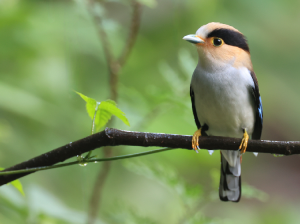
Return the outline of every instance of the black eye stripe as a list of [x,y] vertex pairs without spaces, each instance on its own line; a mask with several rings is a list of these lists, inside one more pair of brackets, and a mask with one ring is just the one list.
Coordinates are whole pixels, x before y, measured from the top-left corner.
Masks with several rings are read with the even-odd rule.
[[233,30],[231,30],[222,28],[220,29],[216,29],[212,31],[212,32],[208,34],[207,38],[212,37],[218,37],[222,39],[226,44],[238,47],[248,52],[249,52],[249,48],[246,39],[243,34],[240,33]]

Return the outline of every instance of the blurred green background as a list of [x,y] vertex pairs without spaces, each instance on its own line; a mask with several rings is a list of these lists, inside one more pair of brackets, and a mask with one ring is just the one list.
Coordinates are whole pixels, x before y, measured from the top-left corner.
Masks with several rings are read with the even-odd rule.
[[[131,124],[130,128],[116,120],[114,127],[129,130],[192,135],[196,129],[193,118],[189,95],[189,82],[197,60],[196,48],[182,40],[183,36],[194,33],[199,27],[212,21],[225,23],[233,26],[246,35],[250,46],[253,65],[259,82],[264,112],[264,126],[262,139],[299,141],[300,129],[299,77],[300,46],[297,41],[300,34],[300,1],[258,0],[249,1],[193,0],[144,0],[140,32],[128,61],[120,72],[118,107],[125,112]],[[55,0],[40,1],[2,0],[0,4],[0,168],[10,166],[86,136],[90,134],[91,122],[85,110],[85,102],[73,91],[75,90],[101,101],[109,98],[109,82],[107,66],[96,26],[86,7],[86,2],[82,0],[71,1]],[[243,157],[242,173],[243,191],[242,199],[238,204],[221,202],[218,198],[218,189],[220,158],[218,151],[211,156],[203,149],[198,155],[192,151],[178,149],[141,158],[114,162],[104,187],[97,223],[230,223],[257,224],[299,223],[300,194],[299,157],[295,156],[277,158],[271,155],[246,153]],[[90,197],[101,163],[84,166],[76,166],[35,173],[21,179],[26,196],[24,197],[11,186],[0,187],[0,223],[86,223]],[[101,1],[96,10],[103,18],[103,26],[107,33],[115,55],[119,54],[126,40],[131,13],[130,1]],[[114,156],[149,150],[137,147],[114,147]],[[99,149],[94,152],[101,158],[103,152]]]

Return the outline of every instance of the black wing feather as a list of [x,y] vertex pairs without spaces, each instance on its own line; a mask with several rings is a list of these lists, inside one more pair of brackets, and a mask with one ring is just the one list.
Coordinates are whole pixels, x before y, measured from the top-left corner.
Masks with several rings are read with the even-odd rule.
[[191,86],[190,87],[190,95],[191,99],[192,107],[194,118],[196,124],[198,129],[202,128],[201,127],[200,121],[199,121],[196,110],[194,97],[194,93]]
[[252,71],[251,70],[251,75],[254,82],[254,88],[253,86],[251,90],[254,98],[255,106],[255,119],[254,130],[252,134],[252,139],[260,139],[261,137],[262,130],[263,124],[263,110],[261,98],[259,90],[258,83],[255,73]]
[[209,128],[207,124],[204,124],[202,127],[201,124],[198,118],[195,105],[194,93],[191,86],[190,87],[190,95],[191,99],[192,107],[194,118],[196,124],[198,129],[202,128],[201,129],[201,135],[203,136],[207,136],[207,133],[206,132],[208,129]]

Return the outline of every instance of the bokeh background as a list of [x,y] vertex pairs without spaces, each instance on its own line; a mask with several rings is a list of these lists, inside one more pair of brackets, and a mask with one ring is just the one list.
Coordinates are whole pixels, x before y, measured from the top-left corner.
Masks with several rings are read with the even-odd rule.
[[[245,34],[249,42],[254,69],[258,77],[264,112],[264,126],[262,139],[296,141],[300,139],[300,101],[299,74],[300,48],[298,41],[300,34],[300,1],[260,0],[245,1],[231,0],[187,1],[173,0],[144,0],[141,24],[136,43],[127,62],[120,72],[118,107],[123,110],[131,123],[129,128],[117,119],[113,127],[128,130],[192,135],[196,128],[193,118],[189,96],[189,82],[197,61],[196,49],[190,44],[182,40],[183,36],[194,33],[200,26],[212,21],[225,23],[233,26]],[[53,0],[41,1],[1,0],[0,5],[0,167],[8,167],[90,134],[91,122],[85,110],[85,102],[73,91],[75,90],[101,101],[109,98],[109,80],[107,66],[97,27],[88,11],[86,2],[82,0]],[[251,153],[244,154],[242,168],[243,196],[239,204],[219,202],[218,189],[220,157],[217,151],[211,157],[205,149],[197,154],[192,151],[178,149],[145,157],[113,162],[102,192],[103,198],[96,223],[234,223],[253,224],[300,223],[300,193],[299,156],[277,157],[267,154],[259,154],[257,158]],[[10,185],[0,187],[0,223],[86,223],[93,186],[102,163],[84,166],[74,166],[35,173],[21,179],[26,196],[24,197]],[[130,0],[100,1],[95,9],[103,18],[103,25],[115,55],[119,54],[126,40],[131,13]],[[113,154],[120,155],[144,151],[149,149],[134,147],[114,147]],[[93,152],[102,158],[102,149]]]

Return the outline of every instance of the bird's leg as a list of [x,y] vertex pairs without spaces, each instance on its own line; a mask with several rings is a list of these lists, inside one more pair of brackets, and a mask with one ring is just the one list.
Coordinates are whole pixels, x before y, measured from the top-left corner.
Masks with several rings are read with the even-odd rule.
[[196,150],[200,149],[199,146],[199,138],[201,135],[201,128],[200,128],[193,134],[192,141],[192,147],[197,153],[198,151]]
[[249,137],[248,133],[247,133],[246,129],[243,129],[244,135],[243,133],[243,137],[241,143],[239,147],[240,153],[243,154],[245,153],[247,148]]

